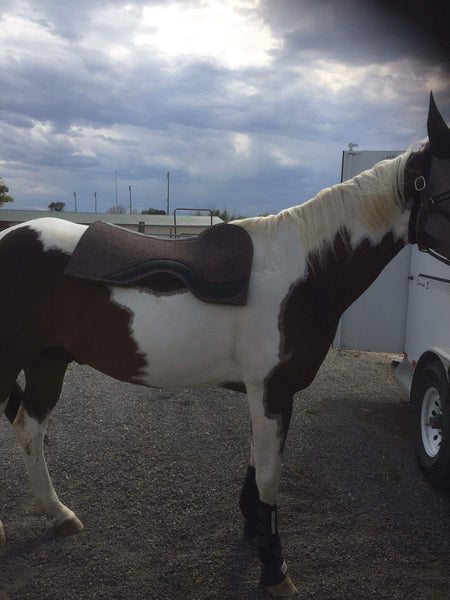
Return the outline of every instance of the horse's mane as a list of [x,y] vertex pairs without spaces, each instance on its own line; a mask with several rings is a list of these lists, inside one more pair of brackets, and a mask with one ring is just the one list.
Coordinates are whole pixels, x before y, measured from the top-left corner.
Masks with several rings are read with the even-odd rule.
[[307,258],[313,252],[320,261],[322,252],[333,242],[337,234],[344,235],[345,229],[352,231],[362,228],[375,236],[385,231],[398,211],[399,207],[404,205],[403,188],[405,167],[410,151],[395,158],[379,162],[371,169],[363,172],[350,180],[322,190],[317,196],[305,203],[282,211],[275,215],[243,219],[235,222],[250,232],[260,233],[272,239],[284,224],[296,223],[302,247]]

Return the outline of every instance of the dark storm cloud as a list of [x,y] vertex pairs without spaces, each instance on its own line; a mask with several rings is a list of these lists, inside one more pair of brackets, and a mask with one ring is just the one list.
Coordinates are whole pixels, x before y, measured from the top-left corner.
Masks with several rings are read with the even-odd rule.
[[336,2],[325,0],[264,0],[261,9],[267,20],[276,31],[284,32],[285,45],[280,54],[284,60],[306,59],[324,55],[350,64],[361,65],[400,59],[405,56],[426,62],[439,63],[447,66],[450,59],[450,46],[448,32],[448,24],[450,20],[450,3],[394,0],[369,0],[362,2],[355,0],[343,0]]
[[[144,7],[167,5],[158,1],[139,1],[125,6],[123,0],[60,2],[49,0],[26,3],[11,0],[2,3],[0,26],[13,14],[25,29],[22,35],[0,49],[2,80],[0,107],[0,160],[4,161],[1,175],[10,174],[19,192],[15,197],[34,202],[36,188],[28,173],[38,170],[47,199],[58,200],[58,191],[79,190],[79,206],[95,187],[103,197],[111,191],[111,175],[117,167],[121,178],[141,189],[146,208],[152,193],[162,197],[160,183],[169,169],[173,172],[174,193],[189,203],[226,205],[240,214],[255,214],[279,209],[309,199],[323,187],[338,182],[341,151],[351,139],[371,148],[400,149],[424,134],[428,85],[436,85],[438,103],[446,115],[450,110],[450,92],[439,44],[429,41],[427,25],[420,34],[413,19],[405,23],[400,9],[393,15],[375,2],[300,0],[265,0],[257,7],[236,8],[242,17],[261,20],[260,29],[266,26],[274,41],[272,49],[262,48],[261,55],[270,54],[270,60],[230,67],[225,61],[208,53],[207,42],[204,54],[167,56],[149,43],[138,44],[135,34],[157,32],[159,23],[143,22]],[[178,4],[184,10],[208,5],[194,0]]]

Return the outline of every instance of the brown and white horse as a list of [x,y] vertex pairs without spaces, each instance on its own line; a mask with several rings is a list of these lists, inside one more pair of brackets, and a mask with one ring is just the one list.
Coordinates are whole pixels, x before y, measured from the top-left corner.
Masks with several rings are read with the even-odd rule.
[[[146,289],[93,284],[64,276],[65,267],[86,227],[59,219],[43,218],[16,226],[0,233],[0,311],[2,342],[0,350],[0,415],[4,412],[13,423],[32,486],[57,532],[64,534],[78,533],[83,527],[76,515],[57,499],[43,456],[43,440],[51,411],[57,403],[68,362],[75,359],[120,380],[153,387],[225,386],[246,390],[252,425],[251,457],[240,500],[247,538],[256,538],[262,569],[262,583],[274,597],[294,595],[295,591],[282,556],[277,523],[277,506],[282,452],[290,422],[293,394],[311,383],[332,342],[341,314],[376,278],[387,263],[408,243],[421,239],[421,245],[449,258],[449,223],[444,234],[433,231],[433,217],[442,224],[441,206],[448,204],[450,185],[450,132],[431,98],[428,122],[429,141],[419,149],[378,164],[350,181],[324,190],[306,204],[282,211],[278,215],[235,222],[249,233],[253,244],[253,262],[246,306],[228,306],[201,302],[187,290],[156,294]],[[20,370],[25,372],[26,384],[24,392],[15,383]],[[0,545],[6,541],[0,521]]]

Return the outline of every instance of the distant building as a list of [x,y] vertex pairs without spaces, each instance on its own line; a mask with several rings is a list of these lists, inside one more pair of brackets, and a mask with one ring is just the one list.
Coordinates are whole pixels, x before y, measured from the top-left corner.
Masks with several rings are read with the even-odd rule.
[[0,230],[34,219],[46,217],[53,217],[80,224],[89,225],[97,221],[109,222],[127,229],[153,235],[168,237],[180,237],[188,235],[196,235],[212,225],[223,222],[219,217],[201,216],[192,216],[176,215],[176,223],[173,215],[131,215],[127,214],[68,212],[44,211],[31,211],[0,209]]

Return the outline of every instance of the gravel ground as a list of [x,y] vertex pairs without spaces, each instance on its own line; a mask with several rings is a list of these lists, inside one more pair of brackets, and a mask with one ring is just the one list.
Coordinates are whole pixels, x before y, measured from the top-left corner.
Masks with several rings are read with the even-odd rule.
[[[258,584],[259,566],[254,550],[242,541],[238,499],[249,452],[249,424],[244,395],[232,392],[207,390],[151,390],[116,382],[84,366],[70,365],[61,400],[52,416],[46,455],[59,497],[85,522],[82,534],[64,539],[50,533],[46,519],[36,513],[28,481],[7,419],[0,421],[0,510],[9,542],[0,552],[0,600],[81,600],[88,599],[183,600],[261,600],[267,596]],[[297,396],[284,461],[280,501],[280,528],[285,556],[301,599],[333,600],[374,599],[448,600],[450,593],[450,498],[425,484],[415,465],[406,397],[393,379],[390,355],[331,351],[312,387]]]

